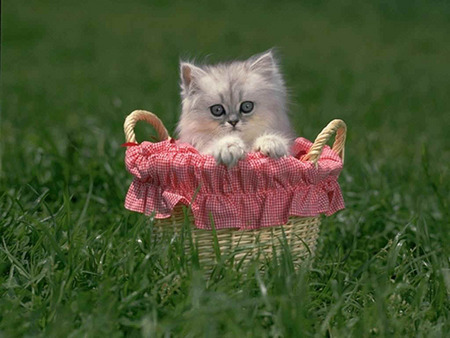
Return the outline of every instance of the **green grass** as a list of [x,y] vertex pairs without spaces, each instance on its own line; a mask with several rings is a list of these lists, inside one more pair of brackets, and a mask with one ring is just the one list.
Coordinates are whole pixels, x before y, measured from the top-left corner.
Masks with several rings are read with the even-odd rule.
[[[450,5],[443,1],[280,1],[212,2],[118,1],[62,2],[4,1],[2,11],[2,80],[0,193],[0,336],[234,336],[327,336],[331,337],[390,336],[442,337],[450,330],[449,306],[450,289],[449,242],[450,140]],[[151,220],[123,209],[123,200],[131,178],[124,167],[122,122],[133,109],[144,108],[159,114],[172,133],[179,114],[178,77],[178,58],[207,58],[210,62],[246,57],[274,46],[278,47],[287,83],[291,89],[292,119],[298,134],[312,139],[331,118],[343,118],[349,128],[345,167],[340,179],[347,209],[324,220],[315,261],[293,272],[286,257],[267,265],[265,274],[252,267],[243,272],[225,268],[207,280],[180,255],[180,243],[154,242]],[[138,138],[148,138],[149,129],[139,125]]]

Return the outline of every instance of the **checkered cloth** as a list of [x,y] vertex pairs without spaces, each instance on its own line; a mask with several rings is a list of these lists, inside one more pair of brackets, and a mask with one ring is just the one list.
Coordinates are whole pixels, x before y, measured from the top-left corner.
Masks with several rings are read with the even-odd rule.
[[250,229],[285,224],[290,216],[300,216],[307,217],[322,214],[330,215],[344,208],[343,198],[337,179],[343,164],[339,156],[326,145],[316,167],[310,162],[301,160],[311,146],[311,142],[303,138],[297,138],[293,145],[293,155],[279,159],[269,158],[260,153],[250,153],[234,167],[230,169],[223,165],[217,165],[212,156],[201,154],[190,145],[173,140],[155,143],[143,142],[127,148],[125,160],[127,169],[135,177],[125,199],[125,207],[130,210],[161,218],[169,218],[173,209],[178,203],[192,207],[196,228],[211,229],[210,219],[213,219],[216,229],[229,228]]

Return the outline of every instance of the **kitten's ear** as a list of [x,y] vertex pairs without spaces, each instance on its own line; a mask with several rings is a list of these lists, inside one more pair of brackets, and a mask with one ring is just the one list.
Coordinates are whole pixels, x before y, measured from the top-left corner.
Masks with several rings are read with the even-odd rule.
[[181,61],[180,66],[181,86],[184,93],[184,94],[188,94],[194,87],[195,89],[195,81],[201,76],[205,74],[205,72],[200,68],[190,63],[185,62]]
[[249,65],[251,70],[259,72],[267,76],[271,76],[278,72],[278,66],[274,56],[272,49],[267,51],[256,55],[252,57],[248,60]]

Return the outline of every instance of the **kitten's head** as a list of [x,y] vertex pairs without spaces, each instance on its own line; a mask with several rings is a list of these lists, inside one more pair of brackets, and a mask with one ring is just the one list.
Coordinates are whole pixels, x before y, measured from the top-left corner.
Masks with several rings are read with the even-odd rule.
[[200,151],[216,138],[231,134],[238,134],[249,147],[255,139],[266,132],[276,132],[290,137],[291,131],[286,111],[286,89],[278,66],[271,50],[262,54],[256,55],[245,61],[235,61],[230,63],[211,66],[198,66],[184,62],[180,63],[181,83],[182,113],[177,129],[181,141],[190,143],[199,149]]

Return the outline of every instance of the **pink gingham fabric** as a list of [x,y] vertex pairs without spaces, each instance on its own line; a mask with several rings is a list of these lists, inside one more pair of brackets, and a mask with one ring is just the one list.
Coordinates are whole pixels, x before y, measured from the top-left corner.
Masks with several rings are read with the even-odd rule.
[[260,153],[250,153],[234,167],[230,169],[223,165],[217,165],[212,156],[201,154],[190,145],[171,140],[155,143],[147,142],[127,147],[125,161],[127,169],[134,177],[125,199],[125,207],[130,210],[161,218],[169,218],[175,205],[182,204],[192,207],[196,228],[211,229],[212,218],[216,229],[237,228],[244,230],[285,224],[290,216],[316,216],[320,214],[330,215],[344,208],[343,197],[337,179],[343,164],[339,156],[326,145],[316,167],[310,162],[301,160],[311,146],[311,142],[303,138],[297,138],[293,145],[292,156],[276,159],[269,158]]

